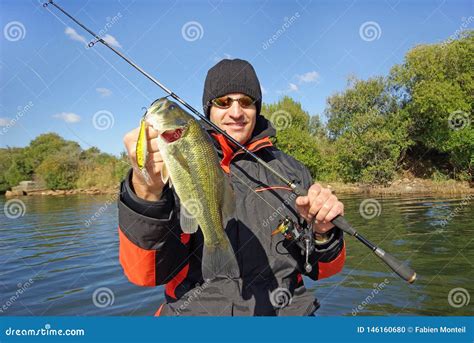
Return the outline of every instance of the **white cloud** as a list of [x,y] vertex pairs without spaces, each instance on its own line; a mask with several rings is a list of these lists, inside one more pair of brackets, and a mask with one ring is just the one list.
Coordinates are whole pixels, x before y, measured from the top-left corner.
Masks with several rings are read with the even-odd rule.
[[233,58],[230,54],[226,53],[224,53],[223,56],[215,56],[214,58],[214,62],[217,63],[222,60],[225,59],[231,59]]
[[285,94],[298,91],[299,89],[299,88],[296,84],[292,83],[289,83],[288,86],[288,88],[284,90],[277,90],[276,93],[279,94]]
[[0,118],[0,127],[4,127],[9,125],[11,123],[11,119],[9,118]]
[[64,121],[67,123],[75,123],[80,121],[81,119],[82,118],[78,115],[74,113],[70,112],[64,112],[57,114],[53,115],[53,117]]
[[102,97],[107,97],[112,95],[112,91],[110,89],[106,88],[96,88],[96,90],[100,95]]
[[75,40],[81,42],[85,44],[88,44],[87,40],[82,36],[77,33],[73,28],[69,27],[68,26],[65,30],[65,33],[70,39]]
[[306,83],[317,82],[319,79],[319,73],[316,71],[311,71],[300,75],[296,75],[296,76],[298,80],[299,84]]
[[262,95],[264,95],[268,94],[268,90],[262,86],[261,87]]
[[294,91],[298,91],[298,86],[296,84],[290,83],[289,82],[289,87],[288,91],[290,92]]
[[121,44],[117,41],[117,39],[109,34],[107,34],[103,37],[103,40],[113,47],[120,48],[122,48]]

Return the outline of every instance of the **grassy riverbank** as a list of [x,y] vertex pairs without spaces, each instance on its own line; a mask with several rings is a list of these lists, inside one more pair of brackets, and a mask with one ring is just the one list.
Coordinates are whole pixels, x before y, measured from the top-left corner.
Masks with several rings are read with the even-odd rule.
[[[319,182],[325,187],[329,187],[337,194],[361,194],[384,195],[424,194],[449,195],[474,194],[474,188],[470,186],[468,182],[455,181],[455,180],[438,181],[416,178],[403,178],[391,182],[385,186],[356,183],[328,182]],[[46,190],[29,192],[25,194],[10,192],[5,193],[6,197],[29,196],[59,196],[83,194],[89,195],[110,194],[118,194],[119,190],[119,183],[114,187],[108,186],[104,187],[82,188],[67,190]]]
[[330,188],[337,194],[345,194],[364,193],[376,195],[392,195],[415,194],[435,194],[444,195],[467,194],[474,194],[474,188],[470,186],[468,182],[451,180],[442,181],[438,181],[416,178],[411,179],[406,178],[393,181],[385,186],[349,183],[331,182],[327,183],[322,181],[322,185]]

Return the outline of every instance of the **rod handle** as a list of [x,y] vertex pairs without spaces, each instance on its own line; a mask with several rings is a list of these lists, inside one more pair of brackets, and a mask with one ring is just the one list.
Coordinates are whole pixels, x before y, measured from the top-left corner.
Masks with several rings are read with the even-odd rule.
[[357,232],[355,228],[353,228],[351,224],[349,224],[345,218],[343,216],[339,215],[331,221],[335,226],[339,228],[346,233],[352,236],[355,236]]
[[295,194],[298,196],[306,196],[308,193],[308,191],[300,186],[294,183],[291,183],[290,186]]
[[409,283],[413,283],[416,279],[417,275],[415,271],[408,266],[399,261],[393,256],[382,249],[378,248],[373,252],[386,264],[397,274],[403,279]]
[[[343,231],[352,236],[354,236],[357,232],[345,219],[343,216],[339,215],[331,221],[335,226],[339,228]],[[306,196],[309,192],[305,189],[296,184],[292,184],[291,187],[292,188],[294,193],[298,196]]]

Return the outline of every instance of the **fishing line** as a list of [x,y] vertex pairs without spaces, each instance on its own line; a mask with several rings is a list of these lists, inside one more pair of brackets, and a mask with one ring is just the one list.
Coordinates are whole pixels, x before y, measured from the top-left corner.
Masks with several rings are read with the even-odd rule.
[[[149,74],[119,51],[106,42],[106,41],[84,25],[63,9],[52,0],[48,0],[48,2],[43,3],[43,7],[53,6],[94,37],[96,39],[87,45],[92,48],[96,43],[101,43],[112,51],[165,92],[174,99],[211,127],[217,132],[223,135],[230,142],[250,156],[258,163],[292,189],[292,192],[298,196],[306,196],[309,192],[282,175],[263,160],[237,141],[223,130],[165,86],[159,81]],[[399,276],[410,283],[414,282],[416,278],[416,273],[408,266],[402,263],[358,233],[356,229],[346,221],[344,217],[339,215],[331,221],[336,226],[346,233],[354,237],[370,249]],[[306,255],[310,249],[309,244],[315,244],[309,241],[309,232],[305,231]]]

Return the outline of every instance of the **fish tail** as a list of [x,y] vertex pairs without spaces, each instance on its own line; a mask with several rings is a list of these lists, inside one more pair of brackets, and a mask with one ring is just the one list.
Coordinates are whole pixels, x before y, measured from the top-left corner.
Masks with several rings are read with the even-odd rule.
[[240,274],[236,258],[230,244],[214,246],[209,246],[205,244],[203,250],[202,271],[204,280],[211,280],[217,277],[223,277],[238,278]]

